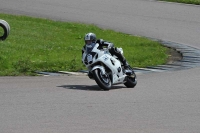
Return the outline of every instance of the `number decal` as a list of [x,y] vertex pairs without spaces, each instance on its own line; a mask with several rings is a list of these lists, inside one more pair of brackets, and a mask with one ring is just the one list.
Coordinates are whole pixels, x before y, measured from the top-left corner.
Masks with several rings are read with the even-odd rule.
[[88,62],[92,61],[92,55],[90,54],[87,55],[87,60]]

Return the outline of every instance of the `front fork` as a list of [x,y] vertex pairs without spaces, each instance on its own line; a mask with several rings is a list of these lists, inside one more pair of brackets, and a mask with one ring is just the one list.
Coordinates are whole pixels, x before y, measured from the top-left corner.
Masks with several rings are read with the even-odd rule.
[[[111,75],[111,73],[108,73],[106,71],[102,63],[102,65],[98,65],[93,67],[88,73],[88,76],[90,79],[95,79],[93,78],[93,73],[92,73],[95,69],[100,69],[102,75],[108,75],[110,77],[111,80],[110,74]],[[106,73],[107,73],[107,74]]]

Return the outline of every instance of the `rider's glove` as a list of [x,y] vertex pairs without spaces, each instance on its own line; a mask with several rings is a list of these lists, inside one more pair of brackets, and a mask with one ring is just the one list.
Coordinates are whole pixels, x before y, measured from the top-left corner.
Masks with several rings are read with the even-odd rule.
[[102,46],[104,44],[104,40],[103,39],[99,39],[99,42]]

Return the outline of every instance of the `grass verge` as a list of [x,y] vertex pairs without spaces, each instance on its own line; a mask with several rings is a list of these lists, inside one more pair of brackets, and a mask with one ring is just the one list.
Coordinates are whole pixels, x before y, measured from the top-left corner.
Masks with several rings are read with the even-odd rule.
[[[11,28],[10,34],[5,41],[0,41],[0,76],[27,75],[35,75],[35,71],[46,71],[53,72],[62,71],[77,71],[81,70],[86,69],[81,60],[81,50],[84,42],[83,38],[86,32],[94,32],[99,37],[114,43],[116,47],[122,47],[124,51],[124,54],[129,63],[133,67],[140,67],[153,66],[166,63],[168,56],[167,54],[168,50],[167,48],[162,46],[157,42],[142,37],[138,37],[117,32],[111,30],[107,30],[99,28],[97,26],[78,23],[51,21],[53,20],[35,18],[24,16],[17,16],[5,14],[0,14],[0,18],[6,20],[9,24]],[[0,29],[0,33],[2,32]]]
[[191,4],[200,5],[200,0],[161,0],[159,1],[164,1],[173,2],[182,3]]

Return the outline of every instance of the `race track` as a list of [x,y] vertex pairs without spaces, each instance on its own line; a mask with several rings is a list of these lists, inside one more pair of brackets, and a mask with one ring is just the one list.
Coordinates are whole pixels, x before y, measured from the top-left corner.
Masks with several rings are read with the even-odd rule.
[[[138,74],[138,85],[133,89],[128,89],[121,85],[114,86],[113,90],[107,91],[100,91],[95,82],[84,76],[69,76],[65,75],[53,76],[27,77],[0,77],[0,127],[1,133],[92,133],[154,133],[199,133],[200,129],[200,67],[176,71],[172,71],[142,74]],[[19,14],[47,18],[63,21],[72,21],[95,24],[101,27],[136,35],[149,37],[178,43],[200,49],[200,10],[199,6],[160,2],[152,0],[111,0],[86,0],[82,1],[78,0],[59,0],[55,1],[51,0],[1,0],[0,5],[0,12],[15,14]],[[12,25],[11,27],[11,36],[12,34]]]

